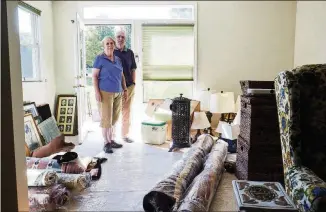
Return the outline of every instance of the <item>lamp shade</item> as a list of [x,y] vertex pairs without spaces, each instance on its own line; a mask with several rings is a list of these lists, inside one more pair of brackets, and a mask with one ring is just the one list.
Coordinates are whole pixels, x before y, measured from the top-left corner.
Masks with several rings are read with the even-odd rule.
[[235,111],[233,112],[238,113],[236,112],[240,111],[241,105],[240,101],[241,99],[240,95],[238,95],[235,105]]
[[194,116],[193,121],[191,128],[192,129],[202,129],[209,128],[211,126],[207,117],[205,113],[206,112],[194,112]]
[[198,96],[197,98],[200,102],[200,104],[201,110],[205,111],[209,111],[210,109],[210,99],[211,91],[209,90],[206,90],[198,92]]
[[215,93],[211,95],[210,102],[210,112],[215,113],[234,113],[235,109],[234,94],[233,92],[223,92],[219,93]]
[[237,138],[239,134],[239,126],[233,126],[227,122],[219,121],[218,127],[217,127],[215,131],[222,134],[221,137],[224,138],[231,140],[237,139]]
[[239,109],[232,123],[232,125],[240,125],[241,110]]

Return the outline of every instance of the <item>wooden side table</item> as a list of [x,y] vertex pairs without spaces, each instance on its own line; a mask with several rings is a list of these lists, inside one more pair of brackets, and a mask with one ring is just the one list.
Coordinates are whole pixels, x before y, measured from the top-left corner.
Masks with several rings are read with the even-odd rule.
[[238,207],[238,211],[243,212],[269,212],[273,211],[282,212],[298,212],[296,207],[285,191],[280,183],[276,182],[249,181],[243,180],[233,180],[232,183],[235,196]]

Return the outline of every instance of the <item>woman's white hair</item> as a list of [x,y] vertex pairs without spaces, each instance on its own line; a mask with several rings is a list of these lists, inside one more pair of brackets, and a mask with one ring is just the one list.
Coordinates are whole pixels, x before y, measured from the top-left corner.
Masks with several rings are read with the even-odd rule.
[[104,43],[107,39],[111,39],[116,47],[116,43],[115,39],[110,36],[105,36],[102,40],[101,42],[103,46],[104,44]]

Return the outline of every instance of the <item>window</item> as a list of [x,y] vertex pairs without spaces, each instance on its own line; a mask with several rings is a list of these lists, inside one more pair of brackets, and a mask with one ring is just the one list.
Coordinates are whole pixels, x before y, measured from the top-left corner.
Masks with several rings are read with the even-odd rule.
[[111,5],[109,6],[91,6],[83,8],[83,14],[85,19],[133,19],[141,20],[139,19],[150,20],[173,20],[171,19],[178,20],[194,20],[194,5],[127,5],[129,6],[123,5]]
[[150,98],[171,98],[179,96],[180,93],[183,93],[185,97],[192,98],[195,57],[195,46],[194,29],[193,25],[169,25],[171,26],[164,25],[158,26],[148,25],[144,25],[142,29],[143,59],[144,100],[145,102]]
[[39,31],[40,27],[40,20],[39,22],[41,12],[37,9],[23,2],[19,1],[18,14],[19,22],[19,26],[20,48],[21,59],[22,81],[41,81],[40,74],[40,35]]

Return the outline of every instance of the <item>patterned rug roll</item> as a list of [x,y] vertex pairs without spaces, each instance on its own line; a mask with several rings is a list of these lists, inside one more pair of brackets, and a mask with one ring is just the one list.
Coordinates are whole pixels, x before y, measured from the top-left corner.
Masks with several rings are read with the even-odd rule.
[[179,201],[188,187],[192,181],[198,174],[202,170],[206,155],[209,153],[214,143],[213,138],[210,136],[206,135],[199,138],[196,145],[192,145],[188,152],[183,155],[182,159],[177,162],[170,173],[164,177],[164,179],[157,184],[149,193],[144,196],[143,203],[143,207],[146,212],[170,211],[174,208],[175,203]]
[[26,157],[26,165],[27,169],[61,169],[61,167],[56,160],[48,158],[40,158],[30,157]]
[[74,174],[58,173],[58,183],[62,184],[63,185],[69,189],[75,189],[80,191],[88,187],[91,181],[91,175],[90,173],[78,174]]
[[48,170],[44,169],[45,170],[39,169],[27,169],[27,174],[28,186],[50,186],[56,184],[57,180],[58,180],[58,176],[56,172],[52,170]]
[[176,204],[175,207],[177,210],[174,211],[191,212],[201,212],[208,211],[213,198],[216,192],[219,182],[224,171],[224,162],[226,158],[227,154],[227,144],[222,141],[215,144],[206,161],[204,166],[204,170],[196,177],[188,188],[185,194],[184,193],[184,198],[180,201],[180,205]]
[[55,186],[47,187],[29,187],[28,189],[28,193],[30,201],[30,207],[44,210],[47,209],[57,209],[61,208],[68,203],[71,197],[71,195],[69,191],[62,185],[53,185]]
[[50,196],[47,194],[29,194],[29,211],[32,212],[49,211],[53,211],[55,210],[55,206],[50,200]]

